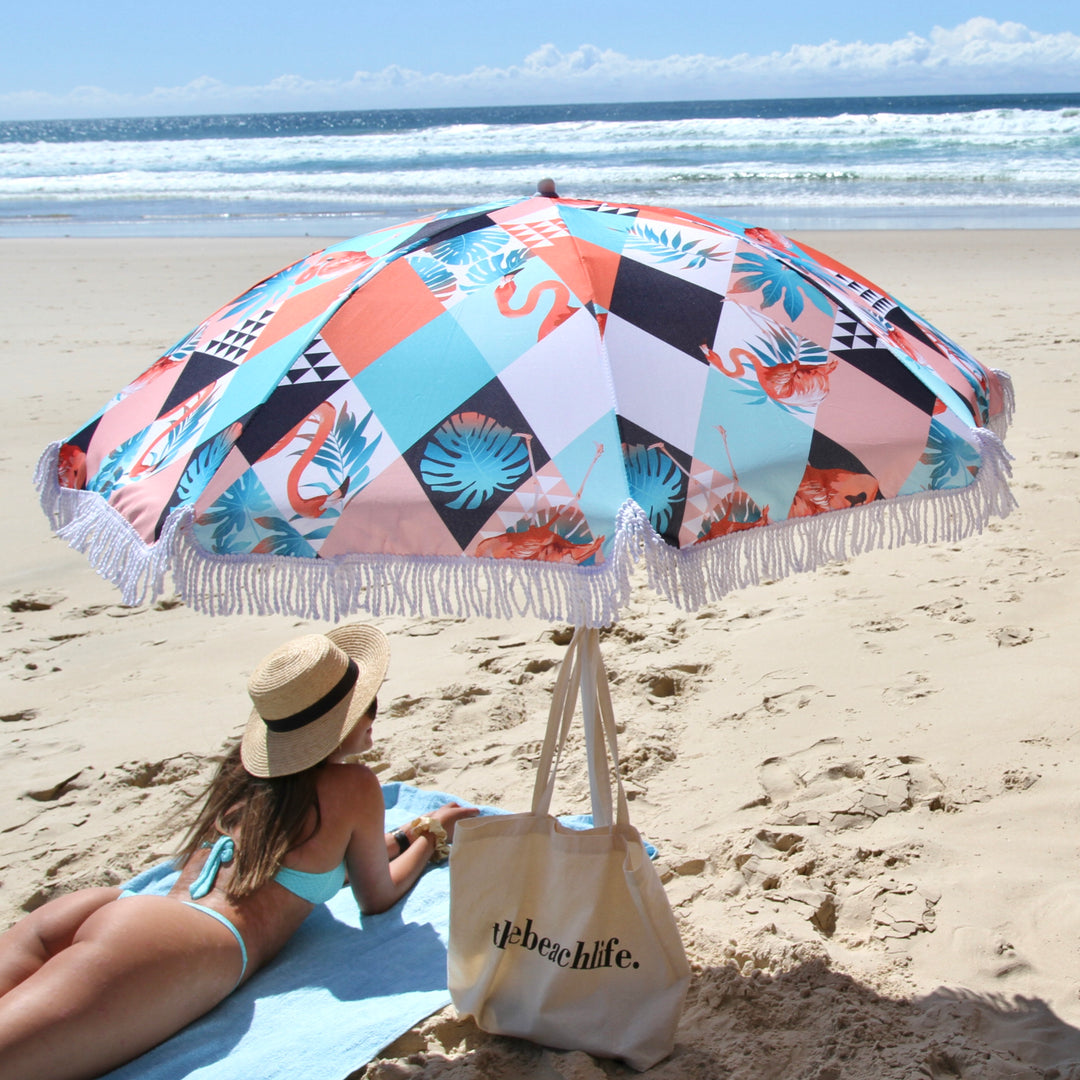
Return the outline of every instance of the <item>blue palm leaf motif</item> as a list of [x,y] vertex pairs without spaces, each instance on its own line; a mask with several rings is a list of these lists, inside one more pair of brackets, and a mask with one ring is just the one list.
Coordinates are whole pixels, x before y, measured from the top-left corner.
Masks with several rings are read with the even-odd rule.
[[747,293],[761,290],[765,308],[781,302],[785,312],[791,320],[795,320],[802,314],[805,304],[804,297],[812,302],[818,309],[831,316],[832,308],[825,296],[792,268],[772,257],[761,253],[745,253],[733,267],[733,271],[747,275],[735,281],[728,287],[730,293]]
[[277,508],[254,472],[249,470],[243,473],[197,520],[198,526],[212,528],[212,550],[222,554],[249,552],[262,535],[255,523],[257,519],[272,514]]
[[368,462],[382,438],[381,431],[370,441],[364,433],[373,414],[371,410],[358,422],[345,403],[335,421],[335,426],[312,460],[313,464],[321,465],[330,474],[331,482],[326,488],[327,492],[342,488],[347,481],[350,498],[359,493],[369,480]]
[[269,554],[303,558],[314,558],[317,554],[305,537],[293,528],[290,524],[280,517],[268,516],[254,519],[256,525],[265,532],[263,537],[252,549],[253,554]]
[[678,465],[658,447],[634,445],[626,447],[626,458],[630,495],[647,514],[656,532],[661,535],[665,534],[671,525],[675,508],[683,499],[682,474]]
[[191,353],[195,350],[204,327],[200,325],[181,338],[174,346],[165,353],[164,357],[177,361],[188,359]]
[[155,472],[175,458],[193,433],[207,416],[210,410],[215,406],[220,395],[215,391],[194,409],[182,416],[166,430],[164,441],[161,445],[151,447],[146,456],[144,471]]
[[146,432],[145,428],[120,444],[105,457],[94,476],[88,479],[85,485],[86,490],[98,492],[104,499],[109,499],[114,491],[131,482],[130,469],[138,459]]
[[245,313],[257,308],[265,309],[274,307],[279,298],[285,293],[295,277],[310,261],[306,259],[300,263],[282,270],[254,286],[233,301],[223,309],[223,316],[228,317]]
[[505,277],[521,269],[531,255],[527,250],[519,248],[507,252],[503,252],[491,258],[485,258],[470,266],[467,277],[461,287],[465,290],[472,290],[499,282]]
[[681,231],[677,231],[669,237],[667,229],[657,232],[646,223],[639,221],[627,232],[624,250],[638,250],[652,255],[657,261],[667,263],[684,261],[684,268],[699,269],[710,261],[717,261],[726,257],[728,251],[719,244],[708,246],[701,240],[683,240]]
[[475,412],[454,414],[436,430],[425,448],[420,465],[422,481],[435,492],[455,493],[453,500],[447,504],[450,509],[476,509],[496,493],[512,491],[529,468],[529,456],[526,440],[492,418]]
[[234,444],[238,430],[234,425],[215,436],[197,453],[187,467],[176,488],[177,506],[186,506],[196,501],[213,475],[223,462]]
[[408,256],[407,260],[429,291],[443,303],[454,293],[457,283],[454,273],[445,265],[424,254],[414,256]]
[[486,228],[459,235],[432,245],[428,250],[435,259],[450,265],[467,265],[489,256],[503,248],[507,243],[507,234],[500,229],[494,228]]
[[822,363],[828,361],[828,353],[822,346],[777,324],[766,327],[766,334],[749,343],[755,355],[765,364],[770,366],[798,362],[803,364]]
[[569,508],[556,506],[542,510],[536,515],[523,517],[506,529],[507,533],[524,533],[537,526],[548,528],[557,535],[570,542],[580,545],[592,543],[593,537],[586,518],[578,507]]
[[981,464],[981,459],[976,449],[960,436],[954,433],[938,420],[932,420],[926,450],[920,459],[923,464],[931,467],[930,488],[935,489],[966,486],[972,476],[976,475]]

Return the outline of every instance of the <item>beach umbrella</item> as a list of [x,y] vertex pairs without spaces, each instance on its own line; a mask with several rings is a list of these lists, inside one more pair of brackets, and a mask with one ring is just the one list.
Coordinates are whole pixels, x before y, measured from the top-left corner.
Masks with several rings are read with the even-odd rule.
[[186,335],[78,431],[44,451],[36,479],[53,527],[135,603],[163,592],[167,573],[186,604],[211,613],[276,611],[337,621],[352,614],[534,615],[593,629],[616,621],[639,561],[656,591],[690,610],[742,587],[883,545],[960,539],[1013,507],[1002,435],[1011,406],[1010,383],[865,277],[801,243],[766,230],[660,208],[538,196],[444,213],[346,241],[309,256],[247,290]]

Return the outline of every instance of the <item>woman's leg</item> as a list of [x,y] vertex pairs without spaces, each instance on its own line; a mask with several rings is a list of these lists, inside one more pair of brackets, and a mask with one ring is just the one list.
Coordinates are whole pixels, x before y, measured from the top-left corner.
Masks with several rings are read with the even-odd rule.
[[137,1057],[206,1012],[230,993],[241,971],[240,949],[230,931],[212,918],[171,898],[146,896],[127,898],[105,905],[86,918],[68,947],[55,955],[0,1000],[0,1052],[5,1080],[85,1080]]
[[116,888],[89,888],[65,895],[49,902],[27,915],[7,931],[0,935],[0,997],[37,971],[49,959],[71,944],[75,934],[87,918],[105,904],[119,898],[120,890]]

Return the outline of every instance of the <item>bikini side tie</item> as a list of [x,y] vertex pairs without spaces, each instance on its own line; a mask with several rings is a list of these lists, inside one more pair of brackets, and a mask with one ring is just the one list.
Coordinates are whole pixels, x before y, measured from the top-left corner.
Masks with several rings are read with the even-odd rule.
[[232,862],[235,854],[235,846],[231,836],[223,835],[212,846],[203,868],[198,876],[189,887],[190,896],[194,899],[199,899],[207,895],[212,889],[221,866]]

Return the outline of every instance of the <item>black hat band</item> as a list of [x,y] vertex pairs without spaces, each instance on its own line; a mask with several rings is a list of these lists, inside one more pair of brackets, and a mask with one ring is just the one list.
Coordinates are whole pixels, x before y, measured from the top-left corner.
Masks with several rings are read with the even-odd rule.
[[353,688],[358,680],[359,672],[357,663],[350,658],[346,669],[341,679],[327,694],[310,706],[289,716],[273,720],[262,718],[266,726],[271,732],[280,734],[293,731],[321,718],[342,701]]

